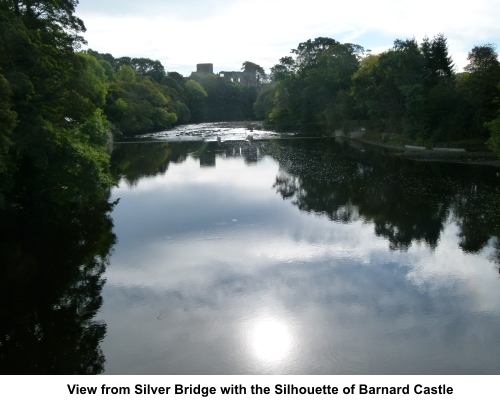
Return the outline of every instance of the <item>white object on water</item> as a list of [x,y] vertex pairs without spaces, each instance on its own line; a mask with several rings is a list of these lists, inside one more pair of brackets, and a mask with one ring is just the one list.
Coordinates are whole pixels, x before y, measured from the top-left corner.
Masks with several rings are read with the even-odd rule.
[[419,150],[423,150],[427,149],[425,147],[417,146],[409,145],[405,145],[406,150],[407,149]]

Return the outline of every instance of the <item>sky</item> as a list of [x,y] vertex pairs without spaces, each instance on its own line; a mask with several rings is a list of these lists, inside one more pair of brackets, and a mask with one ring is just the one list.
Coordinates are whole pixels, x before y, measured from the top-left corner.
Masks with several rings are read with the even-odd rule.
[[145,57],[161,61],[167,71],[176,71],[186,76],[196,70],[196,63],[213,63],[215,72],[240,70],[243,62],[250,61],[259,64],[267,71],[300,43],[320,36],[333,38],[338,41],[358,44],[375,53],[383,52],[391,47],[395,39],[415,38],[420,42],[426,36],[431,37],[442,32],[448,40],[449,50],[458,72],[467,64],[467,54],[473,46],[488,43],[500,45],[500,31],[498,24],[500,0],[475,0],[471,2],[443,0],[390,0],[345,2],[318,0],[299,1],[295,0],[150,0],[135,1],[115,0],[80,0],[75,14],[84,20],[87,30],[85,36],[89,48],[116,56]]

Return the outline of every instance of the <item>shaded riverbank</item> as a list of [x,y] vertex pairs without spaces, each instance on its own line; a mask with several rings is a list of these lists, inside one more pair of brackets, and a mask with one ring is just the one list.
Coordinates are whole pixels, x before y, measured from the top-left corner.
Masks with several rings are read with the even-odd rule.
[[[140,142],[175,142],[184,141],[219,142],[248,140],[257,141],[272,139],[303,139],[328,138],[320,133],[316,136],[305,136],[292,132],[277,132],[267,128],[263,121],[239,121],[237,122],[207,123],[183,125],[167,130],[124,139],[117,143]],[[496,154],[490,151],[483,145],[476,143],[469,143],[463,152],[441,150],[451,145],[445,144],[436,145],[434,149],[416,145],[418,149],[405,148],[405,144],[412,145],[412,140],[405,138],[383,141],[373,137],[352,138],[348,136],[335,136],[339,142],[348,142],[356,149],[364,149],[363,145],[382,148],[398,156],[414,160],[443,162],[467,164],[477,164],[493,166],[500,166],[500,159]],[[452,149],[457,146],[464,147],[462,144],[453,145],[448,149]]]
[[448,151],[426,148],[418,149],[405,147],[405,145],[399,145],[378,141],[362,138],[352,138],[345,136],[338,136],[335,138],[342,142],[351,143],[352,146],[359,149],[361,145],[368,145],[372,147],[378,147],[383,148],[398,156],[414,160],[425,161],[430,161],[467,164],[476,164],[494,166],[500,167],[500,158],[493,152],[485,150],[481,151],[471,151],[467,150],[463,151]]

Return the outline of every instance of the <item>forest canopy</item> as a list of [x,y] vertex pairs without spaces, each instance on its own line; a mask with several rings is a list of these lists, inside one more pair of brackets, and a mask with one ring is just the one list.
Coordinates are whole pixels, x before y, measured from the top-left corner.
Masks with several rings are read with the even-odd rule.
[[43,197],[62,200],[66,196],[97,193],[108,188],[113,183],[109,171],[109,157],[105,150],[110,136],[129,136],[167,129],[178,124],[218,120],[238,120],[254,118],[253,105],[257,97],[257,91],[229,83],[214,75],[186,78],[176,72],[166,72],[160,61],[146,58],[116,57],[108,53],[100,53],[91,49],[83,50],[85,25],[75,14],[77,0],[39,1],[26,1],[0,0],[0,206],[6,195],[10,201],[36,200]]
[[330,38],[321,37],[301,43],[271,69],[276,84],[261,92],[254,107],[256,115],[278,129],[292,129],[303,132],[332,132],[336,130],[348,131],[356,127],[363,127],[377,133],[402,134],[414,140],[433,143],[467,139],[483,142],[489,138],[488,145],[500,153],[500,121],[499,117],[500,79],[500,65],[494,44],[483,44],[474,47],[468,54],[469,64],[464,67],[464,72],[458,73],[449,54],[447,40],[442,33],[431,38],[424,38],[420,45],[415,39],[395,40],[392,48],[379,54],[373,54],[357,44],[342,43]]
[[281,58],[268,75],[261,66],[249,61],[242,63],[243,74],[255,75],[260,86],[241,86],[214,74],[183,76],[176,72],[167,72],[160,61],[147,58],[119,57],[89,49],[83,51],[85,24],[75,13],[78,0],[38,1],[0,0],[0,204],[4,197],[18,201],[43,197],[58,199],[65,195],[95,193],[110,187],[109,158],[105,150],[110,136],[129,136],[167,129],[174,125],[203,122],[261,119],[278,129],[314,133],[331,133],[337,130],[348,131],[360,126],[380,134],[402,134],[414,140],[429,143],[467,139],[488,144],[493,150],[500,152],[500,65],[494,44],[476,45],[469,53],[467,66],[459,73],[449,54],[447,40],[442,33],[418,43],[415,39],[396,39],[392,48],[379,54],[374,54],[359,45],[322,37],[300,43],[289,55]]

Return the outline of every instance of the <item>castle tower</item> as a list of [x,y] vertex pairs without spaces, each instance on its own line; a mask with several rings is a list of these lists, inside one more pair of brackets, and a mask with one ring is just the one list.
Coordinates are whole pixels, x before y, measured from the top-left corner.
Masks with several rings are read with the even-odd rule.
[[213,74],[213,64],[211,63],[204,63],[200,64],[197,64],[197,69],[196,73],[199,75]]

